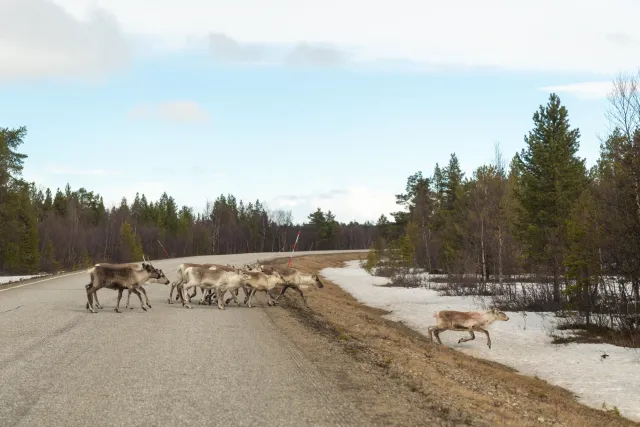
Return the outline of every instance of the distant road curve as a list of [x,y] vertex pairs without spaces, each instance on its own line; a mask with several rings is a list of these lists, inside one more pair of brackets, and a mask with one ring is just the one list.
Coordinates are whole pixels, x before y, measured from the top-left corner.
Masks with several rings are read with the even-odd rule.
[[[170,286],[151,283],[146,286],[152,308],[145,312],[140,309],[138,297],[132,295],[131,304],[134,308],[119,314],[114,312],[117,291],[100,289],[99,298],[104,308],[93,315],[85,309],[88,273],[82,272],[17,285],[0,293],[0,425],[5,426],[189,426],[212,425],[255,426],[315,426],[364,425],[361,416],[342,403],[341,391],[327,381],[275,327],[264,313],[269,309],[258,296],[259,308],[236,307],[233,303],[223,312],[212,306],[195,306],[191,310],[166,302]],[[175,280],[177,266],[183,262],[206,262],[243,264],[275,257],[276,253],[247,254],[193,257],[152,261],[153,265],[162,269],[170,280]],[[365,250],[297,252],[296,256],[366,251]]]

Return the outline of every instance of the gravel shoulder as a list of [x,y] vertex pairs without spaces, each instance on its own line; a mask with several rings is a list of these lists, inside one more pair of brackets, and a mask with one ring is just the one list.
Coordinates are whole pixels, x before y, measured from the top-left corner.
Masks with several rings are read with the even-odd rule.
[[[266,310],[268,317],[320,371],[353,397],[351,404],[372,417],[372,425],[408,425],[537,426],[636,426],[640,424],[626,419],[613,412],[600,411],[578,403],[570,392],[539,379],[522,375],[503,365],[467,356],[449,348],[432,344],[427,338],[402,324],[382,318],[387,312],[362,305],[338,286],[324,279],[325,288],[305,291],[310,309],[304,306],[299,294],[290,291],[279,301],[284,310]],[[315,272],[327,267],[342,267],[345,260],[363,259],[367,254],[308,255],[294,259],[291,265],[303,271]]]

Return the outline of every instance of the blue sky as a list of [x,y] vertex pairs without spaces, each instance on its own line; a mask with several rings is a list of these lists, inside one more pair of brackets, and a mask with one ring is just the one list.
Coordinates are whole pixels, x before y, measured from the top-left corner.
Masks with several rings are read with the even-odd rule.
[[[81,0],[65,1],[27,0],[35,6],[49,4],[51,16],[40,28],[52,32],[48,38],[38,33],[29,8],[9,0],[9,11],[25,23],[20,29],[0,29],[0,60],[3,42],[26,51],[14,69],[0,73],[0,126],[27,126],[29,133],[22,150],[29,155],[24,172],[26,178],[53,189],[67,184],[100,192],[109,204],[139,192],[155,199],[165,190],[179,202],[199,209],[221,193],[232,193],[244,200],[262,199],[272,209],[290,209],[299,221],[318,207],[333,210],[341,221],[374,219],[395,209],[394,194],[403,191],[407,176],[419,170],[430,176],[436,161],[443,165],[454,151],[467,173],[493,158],[493,143],[498,141],[507,161],[524,146],[523,138],[532,125],[532,113],[548,99],[549,90],[556,90],[569,110],[571,122],[582,131],[580,154],[592,165],[600,151],[597,135],[607,132],[605,91],[616,73],[631,66],[624,59],[604,67],[578,48],[572,61],[557,53],[539,56],[539,67],[526,56],[511,64],[513,46],[497,46],[481,62],[474,49],[465,57],[459,46],[451,42],[451,58],[436,63],[424,60],[420,43],[393,39],[397,33],[390,32],[386,44],[352,40],[344,28],[344,46],[360,46],[361,60],[345,59],[348,49],[334,42],[327,49],[302,33],[308,28],[300,25],[296,39],[269,40],[267,28],[260,35],[247,29],[209,28],[205,23],[171,27],[165,15],[184,2],[163,1],[148,23],[133,15],[140,1],[104,3],[110,14],[94,21],[79,13],[85,6]],[[399,60],[384,59],[393,43],[397,43]],[[66,25],[71,29],[63,37],[54,33]],[[445,41],[436,51],[441,57],[447,49]],[[47,49],[46,61],[36,55]],[[199,0],[186,0],[204,7]]]

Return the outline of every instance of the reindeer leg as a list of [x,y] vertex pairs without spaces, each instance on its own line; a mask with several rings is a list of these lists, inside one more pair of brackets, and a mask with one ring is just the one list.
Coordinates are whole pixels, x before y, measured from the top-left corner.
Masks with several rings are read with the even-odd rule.
[[146,291],[142,285],[140,285],[138,289],[141,291],[145,298],[145,304],[146,304],[148,308],[152,308],[150,304],[149,305],[149,300]]
[[132,292],[137,295],[139,299],[141,304],[141,308],[145,311],[147,311],[141,295],[137,288],[133,288],[129,291]]
[[282,290],[281,290],[279,295],[278,295],[275,300],[277,303],[278,299],[286,292],[286,290],[293,286],[287,284],[283,286]]
[[176,289],[177,283],[178,282],[172,282],[171,285],[170,292],[169,296],[168,301],[169,304],[173,304],[172,299],[173,294],[175,287]]
[[491,348],[491,341],[490,336],[488,330],[484,329],[480,327],[476,327],[476,330],[480,332],[483,332],[487,337],[487,344],[489,348],[490,350]]
[[[207,290],[204,288],[202,287],[200,288],[202,292],[200,302],[199,300],[199,305],[204,305],[205,303],[205,299]],[[195,291],[194,293],[192,296],[192,297],[195,296]]]
[[122,313],[119,311],[119,307],[123,292],[124,289],[118,289],[118,294],[117,303],[115,308],[114,311],[118,313]]
[[475,335],[473,331],[474,330],[469,330],[470,337],[463,337],[459,339],[458,344],[472,340],[476,339],[475,338]]
[[434,327],[432,327],[433,335],[434,335],[436,339],[438,344],[442,345],[442,343],[439,337],[439,333],[445,330],[445,329]]
[[183,300],[182,290],[184,285],[183,283],[178,283],[176,287],[176,295],[175,300],[179,300],[179,298],[182,302]]
[[219,309],[224,310],[225,310],[224,303],[224,292],[226,291],[222,291],[221,292],[220,287],[216,287],[215,290],[216,295],[217,299],[217,304]]
[[232,297],[238,306],[242,305],[241,304],[238,298],[239,292],[239,288],[236,288],[235,290],[230,293],[232,293]]
[[267,296],[267,300],[268,306],[274,306],[276,305],[275,301],[272,296],[270,290],[265,290],[265,292]]
[[257,289],[253,288],[250,293],[249,298],[247,304],[248,307],[251,308],[252,308],[251,302],[254,295]]
[[187,300],[188,295],[187,294],[188,288],[189,290],[192,286],[188,284],[183,284],[181,289],[182,303],[183,307],[189,308],[193,308],[189,305],[190,300]]
[[133,309],[133,307],[129,307],[129,306],[131,291],[132,290],[128,289],[127,303],[126,304],[125,309],[128,308]]
[[93,294],[93,296],[95,303],[96,308],[101,309],[104,307],[99,303],[97,296],[97,292]]
[[301,289],[297,287],[293,288],[298,291],[303,299],[303,301],[306,307],[309,308],[306,298],[303,293]]
[[[93,297],[97,290],[96,288],[90,287],[91,288],[87,288],[87,298],[88,301],[85,307],[93,313],[98,313],[94,310],[93,305]],[[88,286],[92,286],[91,283],[90,285],[86,285]]]
[[268,293],[271,299],[272,304],[273,306],[277,305],[277,303],[276,298],[274,298],[272,293],[270,289],[268,292]]
[[233,295],[231,297],[226,300],[225,301],[225,305],[228,305],[229,303],[232,299],[239,305],[240,305],[238,298],[238,295],[239,289],[237,288],[229,292]]
[[242,287],[245,297],[244,298],[244,304],[246,305],[248,301],[251,290],[248,286],[244,285]]

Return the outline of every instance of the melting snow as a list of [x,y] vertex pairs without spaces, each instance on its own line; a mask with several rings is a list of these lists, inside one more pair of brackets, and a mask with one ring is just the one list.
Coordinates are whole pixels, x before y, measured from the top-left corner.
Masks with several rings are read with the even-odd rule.
[[[472,356],[492,360],[514,368],[525,374],[538,377],[575,393],[580,401],[590,406],[601,409],[604,402],[609,407],[616,406],[624,417],[640,422],[640,353],[636,350],[605,344],[585,344],[579,343],[553,344],[549,332],[555,329],[555,318],[550,313],[518,312],[506,312],[510,319],[506,322],[497,321],[488,328],[492,339],[492,349],[487,348],[485,335],[476,333],[476,340],[458,344],[457,340],[468,333],[448,331],[439,334],[443,344]],[[406,325],[428,337],[428,327],[436,322],[432,315],[437,311],[447,309],[466,311],[483,311],[472,297],[440,296],[437,291],[419,288],[383,287],[389,280],[385,278],[369,276],[359,265],[359,261],[349,261],[346,268],[327,268],[322,270],[321,274],[348,292],[363,304],[392,312],[385,317],[397,321],[402,320]],[[609,355],[605,360],[600,357],[605,353]]]

